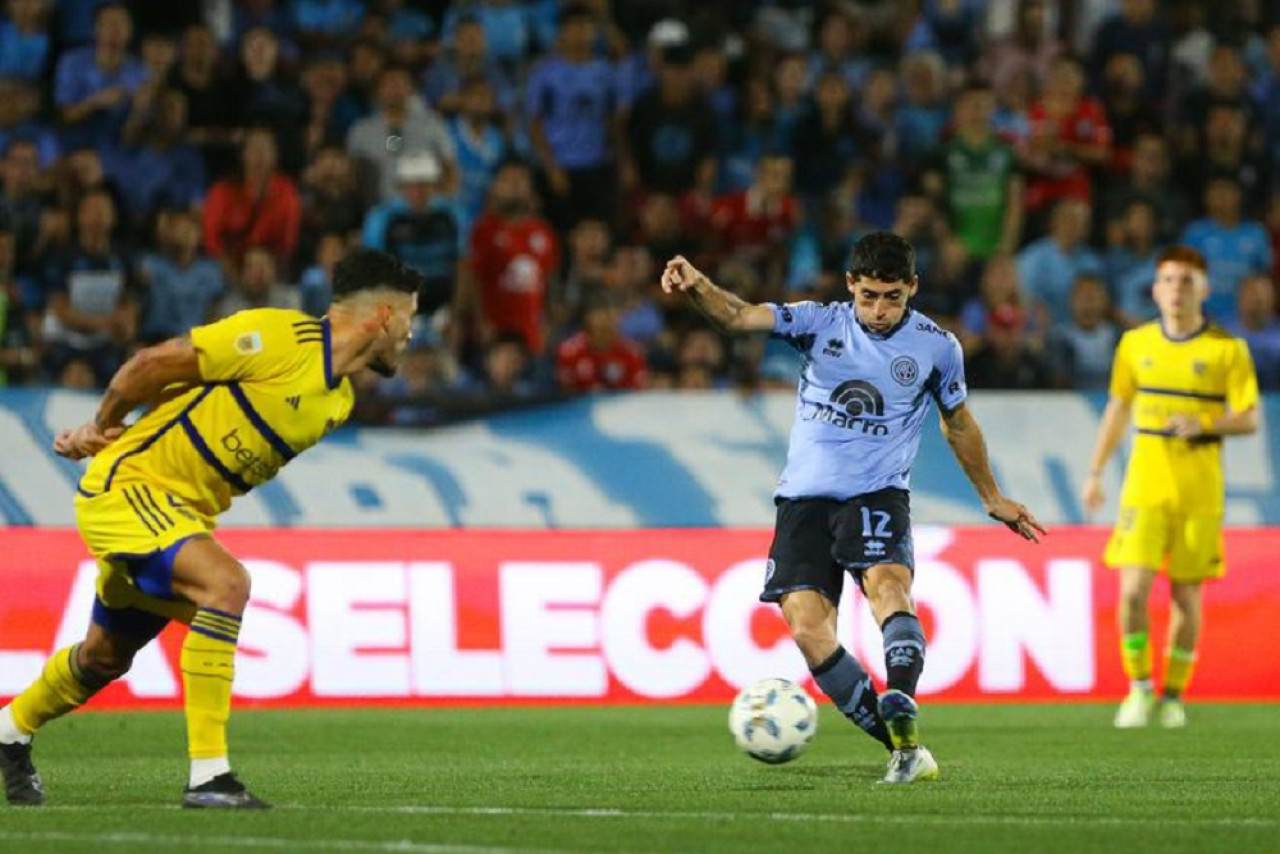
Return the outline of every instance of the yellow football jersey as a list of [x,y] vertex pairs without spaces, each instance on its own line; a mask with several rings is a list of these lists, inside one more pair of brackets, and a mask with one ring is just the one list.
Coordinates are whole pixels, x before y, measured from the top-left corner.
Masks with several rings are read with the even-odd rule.
[[1188,338],[1176,339],[1167,336],[1158,320],[1124,333],[1115,352],[1110,389],[1111,396],[1132,402],[1132,421],[1136,432],[1120,502],[1126,506],[1165,506],[1182,510],[1213,510],[1223,508],[1225,486],[1221,452],[1221,437],[1207,436],[1187,440],[1172,435],[1167,426],[1170,416],[1187,413],[1204,421],[1257,406],[1259,394],[1255,372],[1246,342],[1209,323]]
[[191,335],[203,383],[166,388],[158,402],[107,449],[94,457],[80,483],[79,491],[87,497],[141,483],[159,487],[180,498],[199,513],[210,517],[226,510],[232,499],[273,478],[281,467],[349,417],[355,399],[349,381],[333,376],[329,321],[291,310],[259,309],[240,312],[221,321],[193,329]]

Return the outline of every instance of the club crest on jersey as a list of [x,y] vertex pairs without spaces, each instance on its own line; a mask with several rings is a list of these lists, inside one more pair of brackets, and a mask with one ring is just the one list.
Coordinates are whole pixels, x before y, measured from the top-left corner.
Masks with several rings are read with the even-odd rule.
[[234,341],[234,347],[237,353],[244,356],[253,355],[261,352],[263,348],[261,336],[259,332],[254,331],[240,334]]
[[904,386],[911,386],[918,378],[919,368],[917,362],[910,356],[902,355],[891,361],[890,372],[895,381]]
[[1207,369],[1207,363],[1202,360],[1194,360],[1192,363],[1193,372],[1198,376],[1202,376]]
[[842,354],[845,346],[843,340],[836,338],[832,338],[827,341],[825,346],[822,351],[824,355],[839,358]]

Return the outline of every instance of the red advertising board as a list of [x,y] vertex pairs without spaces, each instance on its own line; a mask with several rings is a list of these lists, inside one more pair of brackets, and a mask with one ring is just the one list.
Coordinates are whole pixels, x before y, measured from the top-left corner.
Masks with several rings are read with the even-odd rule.
[[[219,534],[254,575],[253,603],[245,619],[235,689],[240,705],[303,705],[364,703],[725,701],[745,682],[773,675],[802,680],[808,676],[774,607],[757,603],[770,533],[756,530],[500,531],[240,530]],[[1117,658],[1116,580],[1098,561],[1107,533],[1101,529],[1058,529],[1040,546],[1021,542],[1000,527],[916,529],[917,595],[930,643],[921,692],[939,700],[1058,700],[1115,698],[1125,689]],[[80,638],[89,619],[95,570],[75,532],[0,528],[0,697],[9,697],[35,677],[49,651]],[[1271,557],[1280,550],[1280,530],[1240,529],[1228,533],[1228,578],[1207,588],[1205,634],[1193,691],[1198,699],[1280,700],[1280,658],[1264,653],[1280,643],[1280,576]],[[183,629],[172,626],[157,644],[140,654],[130,674],[95,700],[94,706],[176,706],[182,690],[176,662]],[[854,591],[847,588],[839,626],[842,641],[878,675],[883,673],[879,630]],[[1161,638],[1167,615],[1167,591],[1157,586],[1154,637]]]

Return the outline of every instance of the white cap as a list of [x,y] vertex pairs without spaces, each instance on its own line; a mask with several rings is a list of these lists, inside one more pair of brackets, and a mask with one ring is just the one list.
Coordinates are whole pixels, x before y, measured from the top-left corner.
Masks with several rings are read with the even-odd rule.
[[689,27],[683,22],[674,18],[666,18],[655,23],[648,34],[647,44],[651,48],[664,48],[687,43],[690,37]]
[[423,151],[405,155],[398,159],[396,166],[396,175],[399,182],[404,183],[412,183],[416,182],[431,183],[437,182],[441,176],[441,168],[438,160],[432,153]]

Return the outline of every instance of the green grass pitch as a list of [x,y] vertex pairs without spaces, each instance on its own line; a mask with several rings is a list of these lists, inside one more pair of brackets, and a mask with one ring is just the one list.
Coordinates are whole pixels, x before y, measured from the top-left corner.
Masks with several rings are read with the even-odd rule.
[[1110,706],[925,705],[922,733],[942,766],[942,782],[890,788],[876,785],[886,760],[882,750],[826,706],[817,738],[802,758],[778,768],[757,764],[735,751],[719,706],[340,710],[273,712],[240,710],[232,718],[233,758],[247,783],[277,808],[267,813],[235,814],[182,811],[174,806],[185,778],[182,719],[170,713],[80,714],[52,725],[37,741],[36,757],[49,793],[48,807],[22,810],[0,804],[0,851],[16,854],[146,852],[387,852],[394,854],[526,854],[533,852],[831,852],[873,850],[940,852],[1280,852],[1280,706],[1191,706],[1192,725],[1184,731],[1113,731]]

